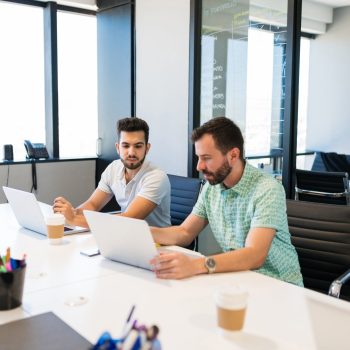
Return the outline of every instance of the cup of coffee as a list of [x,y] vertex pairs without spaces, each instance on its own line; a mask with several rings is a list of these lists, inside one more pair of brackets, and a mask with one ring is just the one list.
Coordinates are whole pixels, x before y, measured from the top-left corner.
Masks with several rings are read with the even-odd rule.
[[53,214],[50,216],[46,217],[47,233],[47,235],[51,244],[61,244],[64,233],[64,231],[65,217],[61,214]]
[[237,286],[230,286],[219,289],[215,292],[214,297],[217,309],[217,319],[218,325],[221,330],[228,331],[238,331],[242,329],[244,324],[245,316],[247,305],[248,294],[245,288]]

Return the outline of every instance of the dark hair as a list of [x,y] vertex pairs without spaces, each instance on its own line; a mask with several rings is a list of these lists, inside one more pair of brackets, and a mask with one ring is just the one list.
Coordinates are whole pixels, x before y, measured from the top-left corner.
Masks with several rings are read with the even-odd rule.
[[119,120],[117,123],[117,132],[118,140],[119,142],[121,132],[123,131],[126,132],[143,131],[145,136],[145,141],[147,145],[149,138],[149,127],[147,123],[143,120],[139,118],[135,117],[129,117]]
[[230,150],[236,146],[240,151],[240,158],[243,159],[244,147],[244,142],[243,137],[241,131],[237,125],[231,120],[225,117],[217,117],[210,120],[199,127],[193,130],[192,135],[192,142],[195,142],[202,138],[206,134],[211,134],[217,147],[221,152],[221,153],[226,154]]

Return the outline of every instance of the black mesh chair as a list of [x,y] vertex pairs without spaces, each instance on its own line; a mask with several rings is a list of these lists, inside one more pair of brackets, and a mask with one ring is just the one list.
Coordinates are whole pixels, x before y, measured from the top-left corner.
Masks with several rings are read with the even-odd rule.
[[350,205],[350,201],[349,180],[348,173],[344,172],[319,172],[296,169],[296,185],[295,189],[296,193],[296,199],[304,201],[327,203],[331,204]]
[[[193,207],[196,202],[202,186],[202,181],[197,178],[190,178],[181,176],[173,175],[168,175],[171,186],[171,206],[170,204],[171,224],[174,225],[180,225],[186,218],[191,212]],[[197,238],[186,248],[194,250],[198,250]]]
[[287,200],[287,209],[289,228],[291,235],[292,242],[296,249],[298,254],[305,287],[337,297],[341,297],[343,299],[350,300],[350,285],[342,285],[350,279],[350,208],[346,206],[341,206],[329,204],[307,202],[291,200]]

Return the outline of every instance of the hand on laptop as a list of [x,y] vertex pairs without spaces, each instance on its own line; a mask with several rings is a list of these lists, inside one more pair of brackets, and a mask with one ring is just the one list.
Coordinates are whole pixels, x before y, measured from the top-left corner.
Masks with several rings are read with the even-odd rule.
[[181,279],[193,276],[197,274],[201,273],[202,266],[204,266],[204,258],[191,258],[181,253],[161,253],[150,261],[151,265],[153,265],[153,269],[156,274],[157,278],[166,279]]

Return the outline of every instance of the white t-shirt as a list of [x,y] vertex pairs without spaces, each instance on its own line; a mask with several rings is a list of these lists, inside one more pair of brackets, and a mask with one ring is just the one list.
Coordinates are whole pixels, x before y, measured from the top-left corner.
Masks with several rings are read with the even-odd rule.
[[166,173],[147,161],[144,162],[141,168],[133,179],[127,185],[125,178],[125,169],[123,164],[120,159],[111,162],[102,174],[98,187],[102,191],[114,195],[123,212],[125,211],[136,196],[140,196],[149,200],[158,205],[145,219],[150,226],[164,227],[171,225],[170,218],[170,183]]

